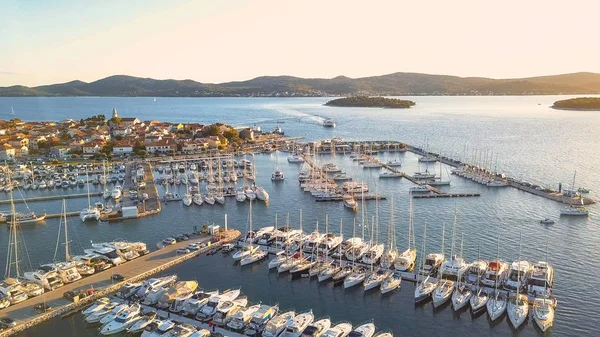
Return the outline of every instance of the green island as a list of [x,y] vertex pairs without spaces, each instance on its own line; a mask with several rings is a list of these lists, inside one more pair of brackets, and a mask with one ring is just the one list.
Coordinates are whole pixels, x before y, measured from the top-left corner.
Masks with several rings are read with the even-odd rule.
[[564,100],[557,101],[553,104],[552,108],[556,109],[571,110],[581,110],[600,111],[600,97],[582,97],[580,98],[575,98]]
[[336,99],[329,101],[324,105],[328,106],[349,107],[368,107],[391,108],[409,108],[417,103],[409,100],[404,100],[381,97],[359,96],[353,96],[344,98]]

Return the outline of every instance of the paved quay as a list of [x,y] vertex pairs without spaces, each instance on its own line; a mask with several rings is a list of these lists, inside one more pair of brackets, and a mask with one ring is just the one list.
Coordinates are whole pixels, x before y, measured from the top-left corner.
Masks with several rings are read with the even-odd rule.
[[[190,240],[180,242],[163,248],[123,264],[92,275],[57,289],[0,310],[0,316],[13,318],[18,326],[0,333],[0,337],[10,336],[29,327],[55,317],[60,316],[75,310],[79,310],[99,297],[105,296],[117,290],[126,282],[139,281],[189,259],[200,255],[211,249],[210,247],[183,255],[178,255],[175,250],[186,246],[192,242],[209,242],[213,236],[209,235],[192,236]],[[72,290],[88,290],[94,288],[94,296],[87,297],[78,303],[73,303],[63,298],[64,292]],[[220,243],[229,242],[236,239],[240,236],[239,231],[231,230],[222,236],[226,237]],[[52,308],[49,312],[42,313],[34,309],[35,305],[44,303]],[[125,281],[119,282],[113,281],[111,277],[114,273],[125,276]]]

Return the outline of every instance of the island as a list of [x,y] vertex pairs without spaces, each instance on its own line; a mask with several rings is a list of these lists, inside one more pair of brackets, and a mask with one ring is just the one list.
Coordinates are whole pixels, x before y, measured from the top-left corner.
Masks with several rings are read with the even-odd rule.
[[582,97],[578,98],[574,98],[565,100],[556,101],[551,108],[557,109],[568,110],[577,110],[596,111],[600,111],[600,97]]
[[404,100],[381,97],[359,96],[353,96],[344,98],[336,99],[329,101],[325,104],[326,106],[349,107],[367,107],[390,108],[409,108],[417,103],[409,100]]

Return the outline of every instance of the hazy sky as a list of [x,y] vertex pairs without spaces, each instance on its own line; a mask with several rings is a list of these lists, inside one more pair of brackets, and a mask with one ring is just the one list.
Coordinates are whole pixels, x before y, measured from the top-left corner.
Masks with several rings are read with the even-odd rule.
[[1,0],[0,7],[0,86],[18,84],[35,85],[69,81],[75,79],[91,81],[114,74],[159,78],[191,79],[203,82],[243,80],[262,75],[291,75],[305,77],[334,77],[338,75],[358,77],[398,72],[413,72],[506,78],[585,71],[600,72],[600,21],[597,16],[600,9],[600,1],[511,0],[493,1],[442,0],[438,1],[316,0],[233,0],[89,1]]

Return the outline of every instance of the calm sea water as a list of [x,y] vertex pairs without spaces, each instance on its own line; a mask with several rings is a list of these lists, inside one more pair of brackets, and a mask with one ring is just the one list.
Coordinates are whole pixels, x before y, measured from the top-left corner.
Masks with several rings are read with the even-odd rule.
[[[0,112],[9,112],[4,118],[9,118],[11,104],[18,118],[26,120],[80,118],[101,113],[109,115],[114,106],[121,116],[134,116],[178,122],[195,121],[203,123],[222,121],[235,125],[258,125],[267,130],[274,128],[278,120],[287,135],[316,139],[339,137],[346,139],[374,140],[393,139],[417,145],[429,144],[430,149],[462,158],[471,158],[473,148],[496,152],[498,169],[514,176],[544,185],[570,184],[577,169],[577,185],[600,191],[600,160],[597,136],[600,132],[600,114],[589,112],[557,111],[547,107],[560,97],[538,97],[415,97],[416,107],[407,111],[322,107],[326,99],[220,99],[160,98],[155,102],[150,98],[0,98]],[[555,288],[559,301],[555,326],[551,334],[557,336],[594,335],[596,318],[600,311],[591,299],[599,297],[598,280],[600,269],[593,258],[600,250],[599,205],[591,206],[589,218],[559,218],[560,204],[509,188],[491,189],[453,176],[452,185],[446,190],[480,192],[480,198],[414,200],[417,247],[422,244],[423,225],[427,223],[427,252],[441,250],[442,226],[446,226],[445,252],[450,256],[453,213],[458,210],[455,252],[460,251],[460,237],[464,240],[462,255],[469,260],[476,259],[478,247],[483,258],[496,258],[496,239],[500,238],[500,257],[508,261],[518,259],[519,238],[522,234],[522,257],[534,261],[545,259],[547,239],[549,243],[548,258],[556,268]],[[374,317],[377,327],[394,330],[399,335],[450,336],[510,335],[533,336],[540,335],[532,319],[516,333],[505,320],[493,326],[484,315],[473,320],[468,312],[455,315],[450,307],[435,311],[430,304],[415,307],[412,298],[413,285],[405,281],[400,292],[381,299],[379,292],[363,294],[362,289],[345,291],[305,280],[290,282],[287,278],[268,273],[266,263],[242,269],[229,259],[219,254],[187,262],[171,271],[184,279],[197,279],[204,288],[229,288],[240,285],[251,301],[264,301],[300,311],[313,308],[316,315],[329,315],[334,320],[349,320],[356,324]],[[69,219],[73,250],[89,246],[89,240],[100,241],[122,238],[147,242],[150,246],[171,234],[190,231],[192,226],[210,223],[223,224],[224,213],[228,214],[229,226],[243,230],[247,227],[248,204],[240,204],[231,199],[223,206],[185,207],[179,203],[168,204],[159,216],[110,224],[81,224],[76,217]],[[303,209],[303,226],[306,232],[324,226],[327,213],[331,230],[338,231],[342,218],[344,235],[351,236],[354,216],[361,223],[361,214],[351,213],[339,203],[317,203],[299,188],[295,178],[300,166],[287,163],[284,153],[278,156],[279,166],[286,175],[286,182],[275,184],[268,179],[277,162],[276,154],[256,155],[259,183],[267,188],[271,196],[269,206],[259,203],[254,207],[254,226],[274,225],[276,213],[281,226],[288,211],[292,226],[299,226],[299,210]],[[408,196],[409,182],[396,180],[379,181],[376,171],[365,170],[343,156],[321,156],[320,161],[336,161],[355,179],[369,182],[373,189],[395,199],[395,223],[399,248],[406,247]],[[45,224],[25,227],[23,235],[32,265],[47,262],[53,253],[59,220],[48,220]],[[96,336],[98,331],[85,329],[78,316],[64,320],[54,320],[25,332],[21,336],[43,336],[49,328],[66,336]],[[401,158],[405,172],[418,171],[417,156],[406,154],[380,154],[384,160]],[[386,241],[390,207],[389,200],[380,202],[380,239]],[[29,204],[34,211],[59,212],[60,201]],[[68,210],[79,210],[87,204],[86,199],[67,199]],[[334,129],[321,128],[322,117],[333,117],[339,126]],[[540,226],[539,220],[546,217],[556,219],[556,225]],[[368,202],[367,219],[375,214],[375,202]],[[7,230],[3,226],[0,247],[7,247]],[[26,196],[58,192],[26,191]]]

